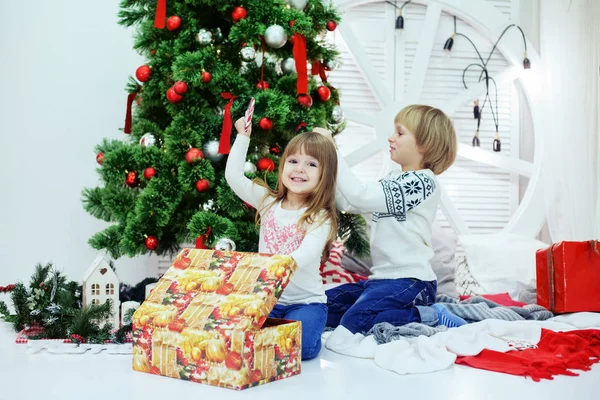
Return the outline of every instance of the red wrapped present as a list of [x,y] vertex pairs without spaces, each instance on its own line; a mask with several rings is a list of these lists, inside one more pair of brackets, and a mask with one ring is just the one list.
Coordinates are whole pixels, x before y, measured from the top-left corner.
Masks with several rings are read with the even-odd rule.
[[565,241],[553,244],[549,248],[538,250],[536,254],[537,298],[537,303],[542,306],[557,314],[564,313],[589,311],[590,312],[600,312],[600,245],[597,240],[582,242],[571,242]]

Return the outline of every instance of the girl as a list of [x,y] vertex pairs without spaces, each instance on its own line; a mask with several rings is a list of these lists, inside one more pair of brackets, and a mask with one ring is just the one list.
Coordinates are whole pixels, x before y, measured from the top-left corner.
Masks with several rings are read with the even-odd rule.
[[302,359],[307,360],[317,356],[321,348],[321,335],[327,320],[326,298],[319,270],[321,259],[327,257],[332,243],[337,233],[335,195],[337,168],[337,156],[334,144],[321,134],[310,132],[299,134],[290,141],[281,158],[278,173],[278,185],[275,191],[271,190],[265,182],[259,179],[253,182],[244,176],[244,164],[250,140],[251,126],[245,131],[243,117],[234,123],[238,134],[227,161],[225,177],[232,190],[243,200],[257,209],[257,219],[260,223],[259,253],[291,255],[297,264],[297,269],[269,317],[302,321]]

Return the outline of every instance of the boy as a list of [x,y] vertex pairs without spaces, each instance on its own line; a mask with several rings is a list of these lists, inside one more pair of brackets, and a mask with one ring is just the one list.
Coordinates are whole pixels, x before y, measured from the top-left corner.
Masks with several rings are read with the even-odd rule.
[[435,300],[437,281],[429,261],[434,254],[431,244],[432,226],[439,205],[441,193],[435,176],[449,168],[456,158],[457,139],[451,120],[439,109],[423,105],[411,105],[402,109],[394,119],[395,131],[388,139],[391,159],[402,166],[402,171],[393,171],[384,179],[375,183],[362,183],[355,177],[341,155],[338,155],[338,208],[365,213],[373,213],[373,223],[370,238],[373,265],[369,279],[358,283],[342,285],[327,291],[329,316],[327,326],[334,327],[341,325],[353,333],[367,333],[376,323],[385,322],[398,326],[413,322],[420,322],[430,325],[442,324],[449,326],[461,326],[465,321],[449,312],[441,305],[430,306]]

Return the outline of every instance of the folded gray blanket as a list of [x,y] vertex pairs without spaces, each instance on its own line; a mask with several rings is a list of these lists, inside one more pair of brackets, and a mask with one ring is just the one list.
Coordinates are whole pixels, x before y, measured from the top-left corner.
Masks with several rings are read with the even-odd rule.
[[[470,323],[477,322],[486,319],[496,319],[512,321],[525,320],[546,320],[554,316],[550,311],[538,305],[530,304],[523,307],[512,306],[508,307],[502,306],[483,297],[475,296],[463,301],[451,297],[440,293],[436,298],[436,303],[442,303],[449,311]],[[446,331],[448,328],[444,326],[431,327],[420,323],[412,323],[402,326],[394,326],[386,322],[382,322],[375,325],[366,335],[373,335],[378,344],[382,344],[397,340],[404,340],[422,335],[427,336],[431,336],[436,333]]]

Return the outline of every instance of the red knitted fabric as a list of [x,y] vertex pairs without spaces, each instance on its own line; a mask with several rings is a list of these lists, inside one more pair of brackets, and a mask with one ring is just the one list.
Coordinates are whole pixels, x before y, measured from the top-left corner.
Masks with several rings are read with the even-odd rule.
[[542,329],[541,339],[537,349],[529,349],[504,353],[485,349],[478,356],[457,357],[456,364],[466,365],[476,368],[516,375],[530,377],[538,383],[542,378],[552,380],[553,376],[560,375],[577,376],[578,374],[570,370],[576,370],[589,371],[593,364],[600,362],[600,330],[579,330],[564,332],[558,332]]

